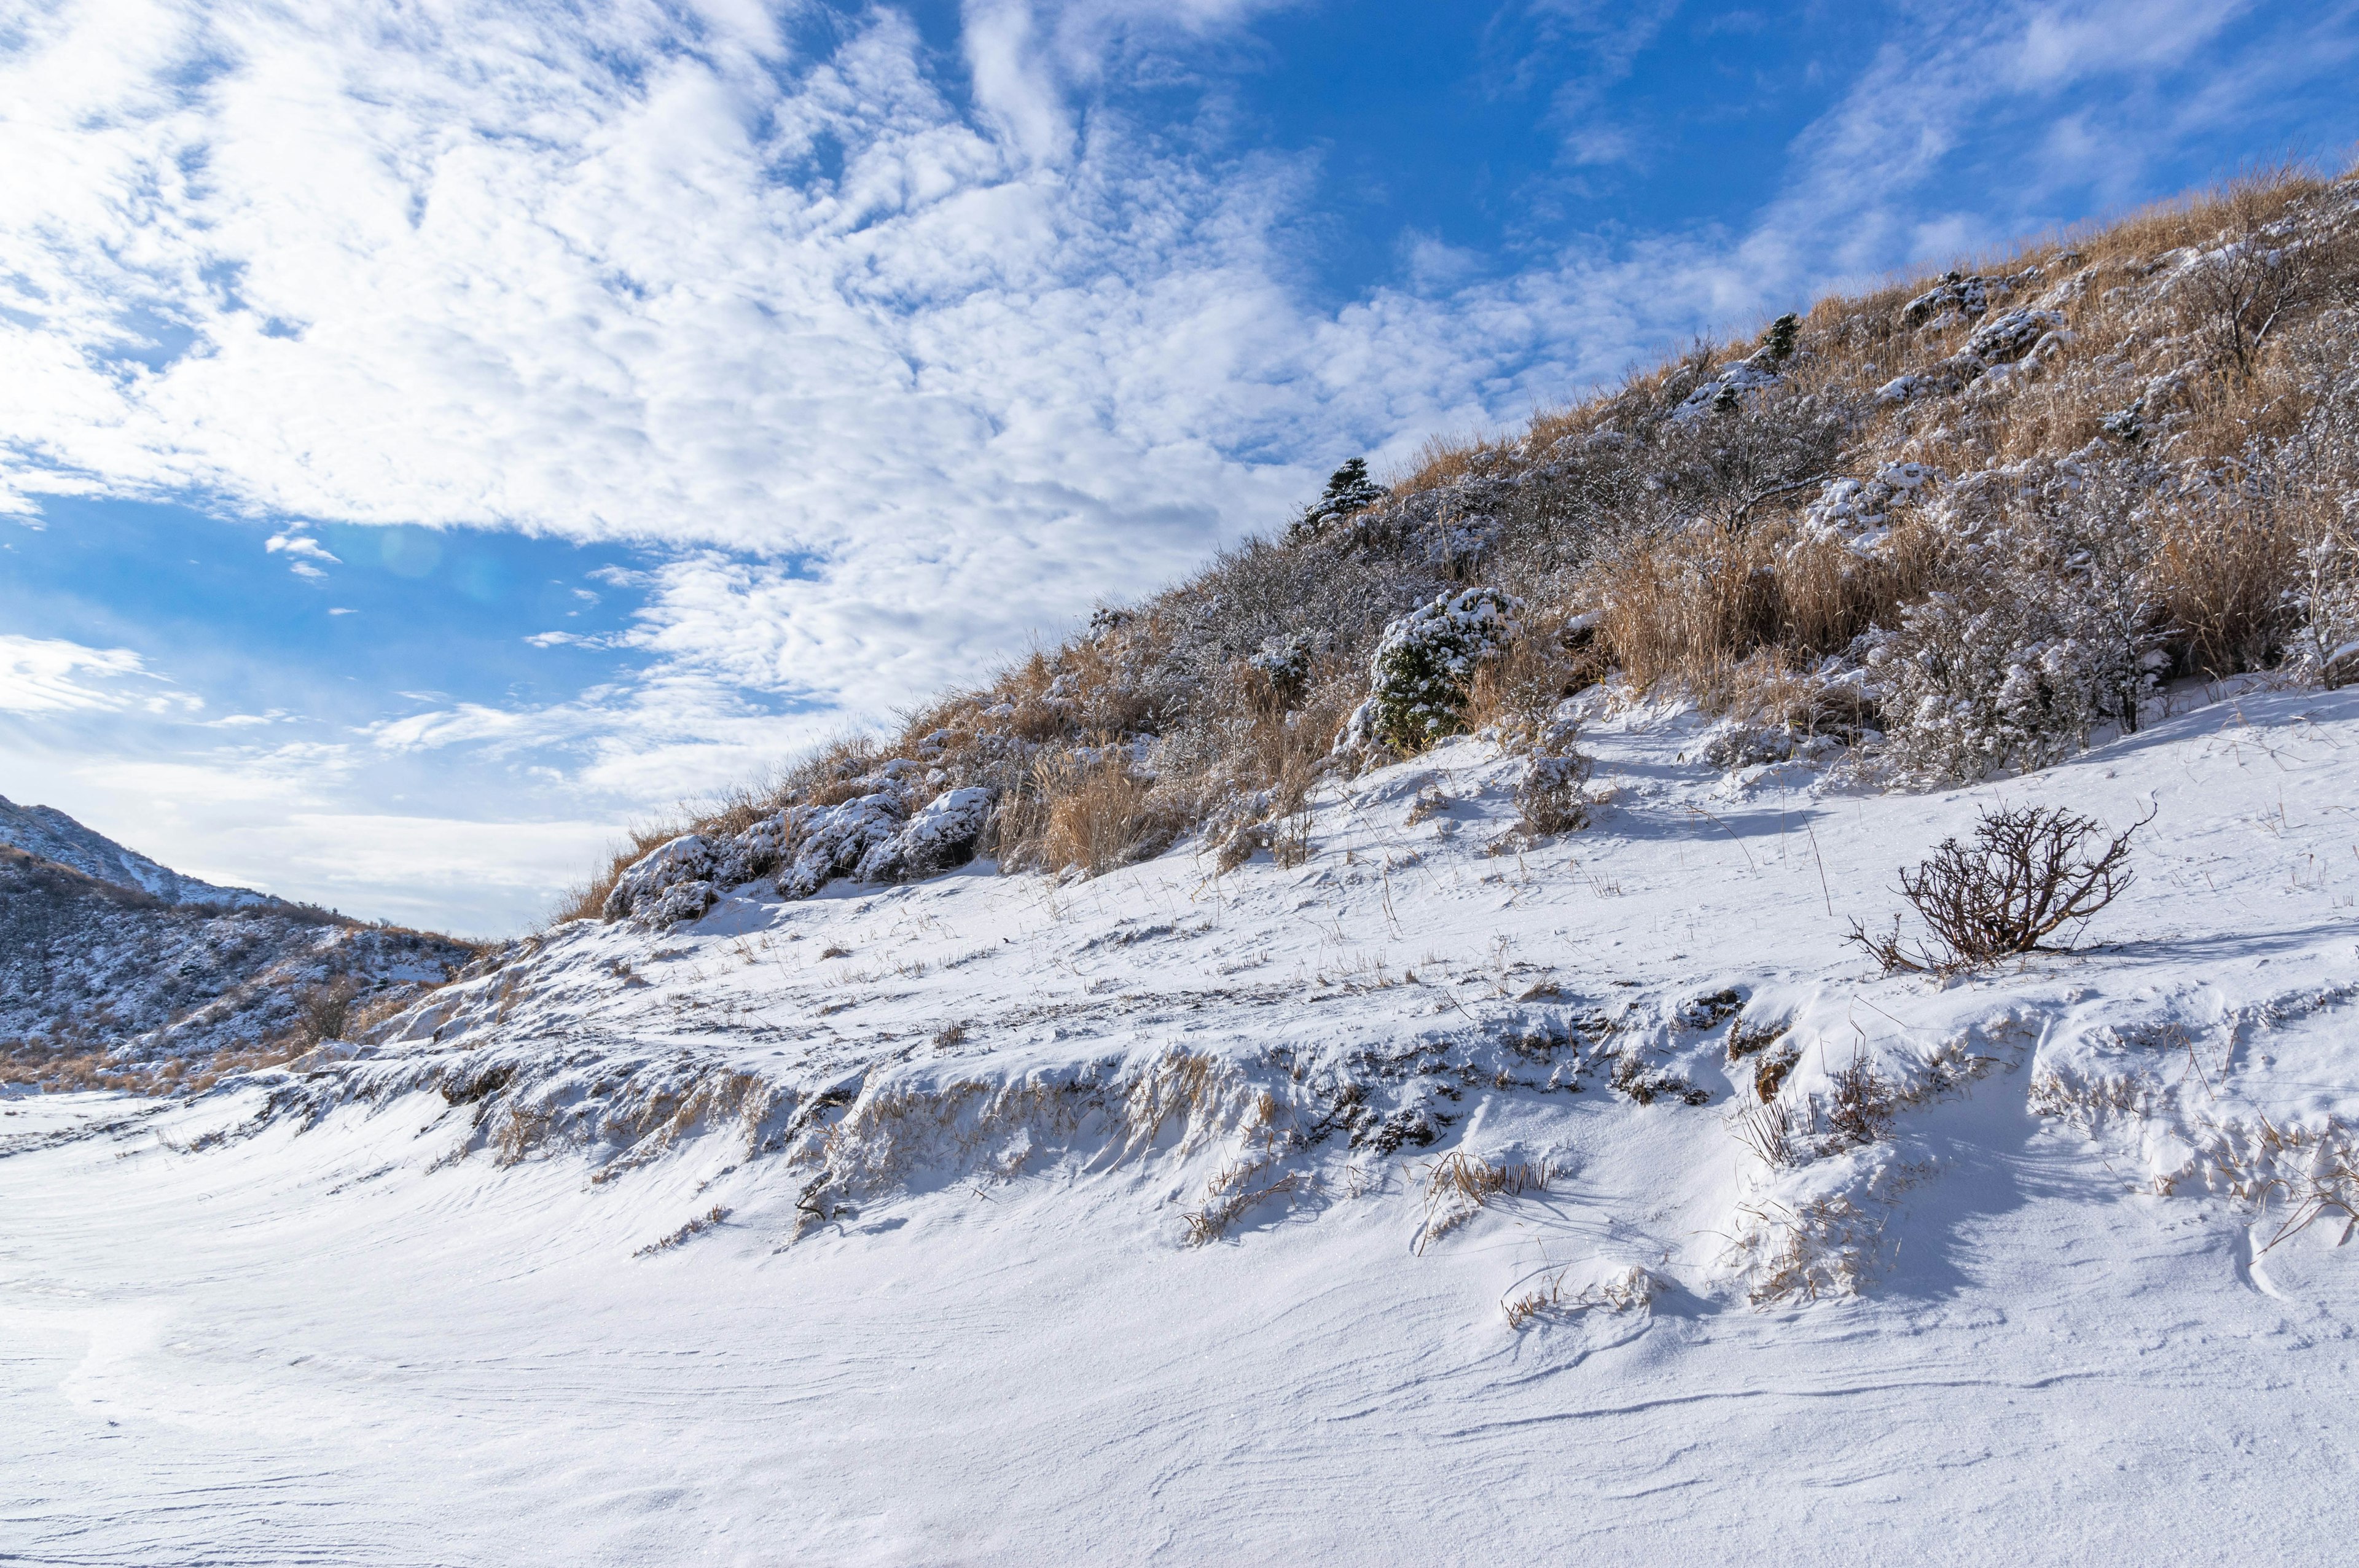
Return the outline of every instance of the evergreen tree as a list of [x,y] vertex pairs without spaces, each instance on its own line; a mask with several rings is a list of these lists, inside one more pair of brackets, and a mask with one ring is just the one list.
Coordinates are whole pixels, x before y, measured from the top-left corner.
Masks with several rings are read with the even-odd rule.
[[1388,492],[1369,479],[1365,459],[1356,457],[1346,461],[1331,475],[1320,498],[1310,505],[1294,529],[1299,534],[1315,533],[1328,519],[1349,515],[1384,500]]

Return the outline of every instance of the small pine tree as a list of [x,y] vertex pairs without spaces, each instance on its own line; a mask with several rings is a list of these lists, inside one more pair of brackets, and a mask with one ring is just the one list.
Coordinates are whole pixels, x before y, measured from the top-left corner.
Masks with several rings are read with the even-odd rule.
[[1365,459],[1356,457],[1341,465],[1331,476],[1320,498],[1308,507],[1294,529],[1299,534],[1314,533],[1330,519],[1349,515],[1376,503],[1386,498],[1386,490],[1369,480]]
[[1799,332],[1799,317],[1788,312],[1773,321],[1764,335],[1762,341],[1773,361],[1782,362],[1790,356],[1795,349]]

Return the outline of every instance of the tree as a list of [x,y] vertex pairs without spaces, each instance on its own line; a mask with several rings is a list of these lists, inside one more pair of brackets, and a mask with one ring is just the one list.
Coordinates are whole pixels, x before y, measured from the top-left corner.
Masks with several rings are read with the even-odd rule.
[[1314,533],[1329,520],[1359,512],[1385,499],[1388,492],[1369,479],[1365,459],[1356,457],[1346,461],[1332,474],[1321,497],[1308,507],[1297,527],[1302,533]]

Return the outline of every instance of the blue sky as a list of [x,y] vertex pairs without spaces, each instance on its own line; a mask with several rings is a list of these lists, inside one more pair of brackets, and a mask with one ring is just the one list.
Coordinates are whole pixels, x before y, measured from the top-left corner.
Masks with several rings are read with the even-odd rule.
[[1266,4],[1256,0],[977,0],[899,6],[687,0],[675,4],[192,6],[154,0],[25,6],[0,24],[0,795],[54,805],[179,868],[364,913],[488,934],[527,926],[625,821],[705,794],[1064,631],[1096,601],[1146,592],[1299,503],[1345,455],[1398,464],[1429,436],[1507,423],[1707,333],[1743,331],[1813,297],[2128,208],[2289,152],[2341,164],[2359,134],[2359,15],[2351,5],[2004,4],[1962,6]]

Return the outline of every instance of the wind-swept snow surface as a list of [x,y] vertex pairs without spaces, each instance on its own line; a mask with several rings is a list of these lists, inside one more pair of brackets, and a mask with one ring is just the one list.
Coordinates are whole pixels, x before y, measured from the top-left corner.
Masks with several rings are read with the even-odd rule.
[[[1305,865],[1256,860],[1221,879],[1184,852],[1064,888],[980,868],[887,891],[841,882],[801,903],[740,889],[690,925],[578,923],[427,1000],[356,1054],[170,1106],[103,1096],[6,1100],[0,1265],[0,1535],[32,1561],[440,1563],[1844,1561],[2230,1563],[2339,1559],[2358,1447],[2359,1248],[2344,1246],[2359,1108],[2359,695],[2256,691],[2182,711],[2039,776],[1938,795],[1872,795],[1799,762],[1719,770],[1693,714],[1593,705],[1593,824],[1537,845],[1508,839],[1516,765],[1472,740],[1321,793]],[[2062,955],[1943,982],[1878,975],[1842,935],[1898,911],[1893,875],[1997,804],[2063,804],[2137,836],[2135,885]]]

